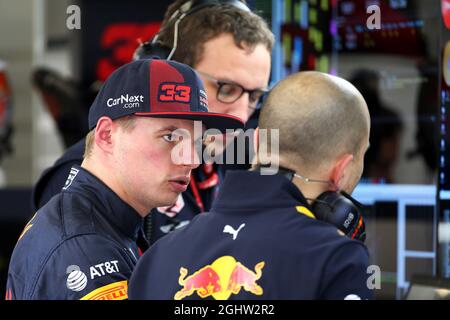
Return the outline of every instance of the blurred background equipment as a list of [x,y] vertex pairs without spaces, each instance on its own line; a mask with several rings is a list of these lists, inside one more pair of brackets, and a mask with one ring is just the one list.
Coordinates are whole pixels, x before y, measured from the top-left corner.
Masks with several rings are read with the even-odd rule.
[[428,277],[413,276],[411,280],[411,284],[406,297],[407,300],[450,300],[450,279],[439,279]]
[[63,140],[65,149],[69,147],[78,141],[88,133],[88,126],[86,121],[88,113],[84,106],[91,103],[95,97],[96,91],[91,89],[87,90],[83,90],[78,83],[73,80],[64,78],[57,72],[45,67],[40,67],[33,70],[32,81],[34,86],[40,94],[49,112],[56,124],[60,135]]
[[8,80],[6,68],[7,65],[5,61],[0,60],[0,187],[5,187],[7,183],[7,178],[3,168],[1,165],[4,157],[13,152],[11,140],[13,132],[12,113],[13,109],[12,96],[12,91]]
[[55,123],[63,141],[64,148],[68,148],[86,135],[88,131],[87,122],[88,111],[102,83],[115,69],[132,60],[133,53],[140,43],[153,37],[159,29],[164,11],[171,1],[145,2],[140,0],[124,1],[117,0],[111,1],[101,0],[93,1],[79,0],[72,3],[79,6],[82,16],[82,25],[80,30],[72,30],[63,41],[67,43],[75,53],[70,55],[70,62],[72,66],[72,76],[64,76],[50,66],[43,66],[37,67],[33,70],[32,81],[34,86],[39,92],[47,109]]
[[[12,91],[8,81],[7,73],[6,69],[7,63],[1,60],[0,61],[0,163],[4,157],[13,151],[11,140],[13,131],[12,116],[13,107],[12,98]],[[4,186],[4,181],[0,175],[0,186]]]
[[364,170],[362,176],[363,182],[384,183],[395,183],[395,178],[394,172],[399,156],[400,146],[403,124],[399,115],[396,111],[382,100],[379,90],[380,79],[380,75],[377,71],[364,69],[359,69],[352,74],[349,80],[363,95],[368,106],[371,117],[370,148],[365,154],[364,163]]

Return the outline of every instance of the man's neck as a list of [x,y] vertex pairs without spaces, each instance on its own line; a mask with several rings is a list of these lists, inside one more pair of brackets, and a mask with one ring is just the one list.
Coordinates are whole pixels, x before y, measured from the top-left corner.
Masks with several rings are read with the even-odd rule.
[[293,184],[300,190],[303,195],[308,201],[309,204],[321,194],[326,191],[329,190],[329,186],[327,184],[317,183],[308,183],[296,177],[294,177],[292,181]]
[[[82,161],[81,167],[88,171],[95,176],[111,189],[115,194],[125,202],[131,206],[139,215],[143,217],[147,216],[150,210],[141,206],[133,201],[132,197],[126,191],[117,180],[115,175],[110,173],[115,171],[113,169],[109,169],[103,164],[107,163],[105,161],[89,159],[89,158]],[[96,165],[96,163],[101,163],[104,165],[100,166]]]
[[293,167],[288,169],[281,164],[280,169],[285,168],[290,171],[293,172],[291,181],[301,192],[308,201],[309,202],[313,201],[310,199],[315,199],[321,194],[326,191],[331,190],[331,185],[326,181],[330,180],[324,177],[317,172],[310,172],[306,170],[301,170],[297,168]]

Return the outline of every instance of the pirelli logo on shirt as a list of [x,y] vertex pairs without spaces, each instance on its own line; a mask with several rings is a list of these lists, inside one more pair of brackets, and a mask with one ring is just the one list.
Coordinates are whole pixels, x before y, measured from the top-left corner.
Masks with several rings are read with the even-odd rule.
[[79,300],[123,300],[128,298],[127,291],[128,287],[127,280],[123,280],[125,281],[116,282],[96,289],[92,291]]

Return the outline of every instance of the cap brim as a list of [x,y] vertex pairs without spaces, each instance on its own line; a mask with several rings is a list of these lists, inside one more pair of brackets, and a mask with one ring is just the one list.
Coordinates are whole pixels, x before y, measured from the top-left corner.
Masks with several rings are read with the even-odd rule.
[[139,112],[134,114],[137,116],[144,116],[158,118],[167,118],[182,119],[202,121],[202,122],[206,127],[208,129],[217,129],[221,132],[225,134],[227,129],[244,129],[245,124],[240,118],[226,114],[205,112],[143,112]]

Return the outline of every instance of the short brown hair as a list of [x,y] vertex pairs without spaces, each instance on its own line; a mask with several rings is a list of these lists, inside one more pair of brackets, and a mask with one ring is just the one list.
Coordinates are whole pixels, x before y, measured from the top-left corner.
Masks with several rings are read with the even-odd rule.
[[[122,128],[123,130],[127,131],[131,131],[135,126],[135,116],[131,115],[127,116],[114,120],[114,122],[118,123]],[[83,158],[88,158],[90,155],[92,151],[94,143],[94,136],[95,128],[94,128],[86,135],[85,148]]]
[[[204,48],[203,44],[208,41],[220,35],[230,33],[233,37],[236,45],[240,48],[247,46],[251,48],[259,44],[263,44],[270,53],[274,43],[274,37],[267,24],[262,17],[254,13],[245,11],[230,5],[222,4],[224,5],[215,5],[201,9],[187,16],[180,22],[178,32],[178,41],[177,48],[173,56],[173,60],[193,66],[201,60]],[[172,48],[174,35],[174,25],[177,19],[169,19],[173,14],[187,0],[177,0],[167,9],[163,23],[158,38],[158,42],[162,45],[166,47]]]

